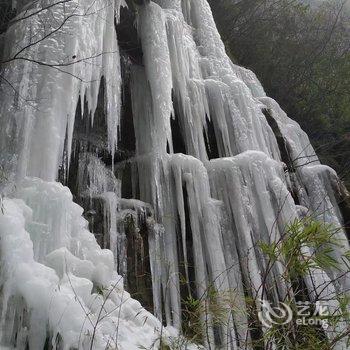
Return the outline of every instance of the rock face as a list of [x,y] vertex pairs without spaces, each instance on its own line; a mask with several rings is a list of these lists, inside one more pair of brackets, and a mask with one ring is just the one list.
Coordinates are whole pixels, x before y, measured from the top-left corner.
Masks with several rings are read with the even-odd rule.
[[[216,295],[235,292],[235,307],[226,306],[222,311],[228,324],[216,324],[212,315],[200,314],[209,326],[201,340],[206,348],[249,348],[248,341],[258,335],[249,332],[250,319],[245,311],[247,298],[264,299],[276,302],[285,298],[289,287],[278,264],[269,270],[267,258],[257,248],[260,242],[271,244],[280,240],[288,223],[306,213],[341,228],[349,219],[349,196],[332,169],[320,164],[306,134],[268,97],[253,73],[232,63],[226,54],[206,0],[113,1],[107,5],[101,0],[75,0],[64,3],[33,3],[27,10],[31,14],[50,4],[51,8],[17,22],[7,30],[4,57],[1,103],[0,160],[7,177],[2,190],[6,198],[0,222],[2,269],[1,273],[2,345],[21,349],[55,348],[64,349],[117,347],[123,349],[160,345],[164,336],[167,343],[174,333],[169,329],[163,331],[161,323],[181,329],[184,322],[184,301],[205,299],[213,289]],[[345,232],[340,228],[335,235],[339,245],[332,253],[341,265],[311,275],[304,281],[310,301],[317,293],[333,295],[350,289],[346,265],[341,258],[350,248]],[[123,286],[146,308],[157,317],[152,316],[124,291]],[[43,302],[38,302],[36,295],[41,289]],[[331,340],[334,335],[331,330],[326,334]],[[17,240],[24,246],[19,250]]]

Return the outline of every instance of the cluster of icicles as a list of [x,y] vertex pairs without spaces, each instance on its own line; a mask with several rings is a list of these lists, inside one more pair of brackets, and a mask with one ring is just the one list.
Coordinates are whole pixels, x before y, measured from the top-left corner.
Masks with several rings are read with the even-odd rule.
[[[0,152],[2,168],[8,178],[0,218],[1,248],[1,348],[32,349],[56,348],[61,349],[133,349],[158,347],[161,336],[169,340],[181,326],[179,254],[184,262],[185,277],[189,280],[188,255],[193,256],[196,296],[202,296],[213,286],[218,292],[235,291],[237,308],[227,310],[228,328],[210,328],[204,347],[245,348],[250,337],[244,296],[247,292],[256,299],[282,300],[287,290],[278,265],[270,272],[266,281],[261,280],[268,261],[255,247],[259,241],[278,241],[288,223],[308,212],[322,220],[341,227],[342,219],[334,193],[337,176],[333,170],[319,163],[306,134],[267,96],[253,73],[232,63],[226,54],[206,0],[155,0],[137,7],[137,27],[143,51],[143,66],[132,64],[130,84],[137,153],[133,159],[133,181],[139,189],[139,199],[129,203],[136,211],[151,207],[154,213],[149,243],[154,309],[154,317],[124,291],[122,279],[115,269],[122,240],[115,224],[121,201],[120,180],[96,158],[89,158],[91,196],[98,195],[106,201],[111,230],[111,250],[101,249],[87,227],[82,208],[73,202],[69,189],[56,182],[59,168],[64,163],[69,167],[77,103],[86,100],[92,117],[96,108],[100,82],[104,76],[109,150],[113,156],[117,146],[121,103],[121,67],[114,21],[119,21],[120,7],[127,5],[121,0],[74,0],[66,2],[37,1],[22,8],[18,18],[25,17],[8,28],[3,60],[7,61],[2,72],[0,118]],[[349,248],[345,233],[339,229],[337,239],[340,244],[334,254],[341,268],[315,272],[305,281],[311,300],[317,294],[331,296],[350,289],[350,282],[340,258]],[[268,111],[284,140],[294,171],[286,171],[275,135],[263,111]],[[171,120],[176,115],[187,154],[174,154]],[[218,157],[210,161],[208,156],[209,125],[213,127]],[[48,8],[37,15],[27,16],[42,7]],[[162,314],[168,327],[163,330],[161,324]],[[249,290],[242,284],[250,280]],[[265,281],[268,289],[259,288]],[[191,234],[192,247],[187,246]],[[334,300],[329,307],[338,307]],[[326,283],[338,279],[338,284]],[[52,33],[47,36],[48,24]],[[120,269],[128,268],[119,262]],[[326,334],[332,338],[332,329]]]

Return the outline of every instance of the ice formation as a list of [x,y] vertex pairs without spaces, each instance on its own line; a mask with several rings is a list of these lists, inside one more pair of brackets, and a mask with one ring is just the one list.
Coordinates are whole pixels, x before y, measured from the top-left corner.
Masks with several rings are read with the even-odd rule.
[[[290,286],[281,278],[282,268],[278,263],[264,276],[269,261],[257,248],[259,242],[276,243],[285,232],[286,224],[306,214],[340,227],[344,224],[342,208],[338,205],[341,185],[334,171],[320,163],[306,135],[265,92],[254,73],[231,62],[225,51],[206,0],[162,0],[127,2],[120,0],[81,0],[61,1],[14,1],[18,14],[5,35],[0,105],[0,148],[1,172],[7,175],[1,189],[4,196],[0,217],[1,287],[1,347],[21,349],[117,349],[157,348],[162,343],[180,342],[186,348],[194,347],[177,335],[182,325],[182,305],[184,295],[202,299],[213,289],[220,295],[235,290],[235,308],[226,307],[223,311],[227,325],[215,325],[210,315],[201,315],[208,326],[203,342],[204,348],[247,349],[251,338],[245,296],[273,301],[284,300]],[[332,296],[349,291],[350,281],[342,256],[350,249],[346,233],[340,228],[337,234],[338,248],[332,254],[341,263],[338,269],[314,270],[305,281],[310,300],[319,295]],[[128,41],[117,37],[119,23],[125,13],[136,17],[129,30],[137,30],[142,63],[122,48]],[[153,313],[146,311],[125,289],[144,303]],[[334,328],[325,333],[334,340]],[[336,309],[338,305],[333,297],[330,307]],[[136,145],[126,147],[133,136]],[[311,247],[305,247],[305,254],[312,254]],[[347,349],[340,341],[337,349]]]

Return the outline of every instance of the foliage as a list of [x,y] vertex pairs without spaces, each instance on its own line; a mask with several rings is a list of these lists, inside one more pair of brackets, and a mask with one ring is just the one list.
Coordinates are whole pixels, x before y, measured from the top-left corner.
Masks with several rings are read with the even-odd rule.
[[[268,244],[264,242],[260,242],[259,246],[261,250],[269,259],[273,264],[280,263],[283,267],[283,278],[286,283],[292,283],[291,297],[284,301],[293,311],[297,310],[298,298],[307,298],[302,284],[293,282],[302,280],[319,269],[327,271],[331,269],[336,270],[340,268],[339,262],[332,255],[332,251],[342,244],[335,238],[336,234],[339,229],[329,224],[307,217],[304,219],[297,219],[286,227],[285,234],[276,244]],[[265,333],[264,343],[276,342],[286,349],[326,350],[334,348],[341,341],[345,339],[350,340],[348,330],[342,331],[335,334],[334,341],[328,341],[321,327],[308,325],[299,325],[294,322],[287,324],[273,324],[271,328]],[[339,304],[339,307],[326,316],[318,316],[317,319],[326,319],[328,324],[336,329],[342,322],[349,323],[349,297],[339,293],[336,297]],[[328,302],[328,300],[323,300],[321,295],[311,303],[324,302]],[[349,260],[349,252],[346,252],[342,259]],[[350,274],[350,269],[344,273]]]
[[350,28],[349,14],[344,0],[323,1],[320,7],[311,7],[300,0],[247,0],[243,1],[221,0],[210,0],[214,15],[228,52],[236,62],[251,69],[257,74],[268,94],[277,100],[288,115],[299,122],[304,130],[308,133],[322,160],[334,168],[350,185],[350,175],[347,171],[350,155]]
[[199,299],[193,298],[192,296],[188,296],[183,302],[183,329],[184,335],[188,338],[193,342],[196,343],[200,342],[203,337],[203,331],[204,325],[202,324],[202,320],[201,316],[206,312],[206,308],[203,302]]
[[[317,268],[325,269],[332,268],[338,269],[338,262],[332,257],[332,253],[340,244],[334,237],[338,229],[329,224],[311,219],[310,217],[302,220],[297,219],[289,225],[287,227],[285,236],[277,243],[268,244],[264,242],[260,242],[259,246],[263,253],[274,263],[280,260],[284,266],[284,270],[288,273],[288,278],[303,277],[309,273],[310,269]],[[310,248],[314,254],[307,254],[305,247]]]
[[[324,331],[320,325],[312,325],[298,324],[297,319],[298,302],[302,301],[310,304],[313,312],[318,302],[329,302],[320,296],[311,301],[305,286],[301,281],[305,280],[316,271],[321,269],[326,271],[338,269],[340,265],[333,257],[333,250],[337,249],[341,243],[335,237],[339,228],[307,217],[303,219],[296,219],[287,226],[283,235],[277,242],[258,242],[258,248],[268,263],[262,275],[269,274],[273,266],[282,266],[280,279],[288,288],[286,298],[282,300],[293,312],[293,320],[289,323],[277,322],[264,329],[257,319],[257,299],[248,293],[243,296],[247,307],[246,315],[249,321],[249,328],[253,336],[251,340],[247,340],[247,348],[266,349],[273,348],[295,350],[327,350],[335,348],[339,342],[350,338],[347,330],[335,334],[334,340],[331,341],[327,339]],[[227,311],[238,312],[235,302],[235,292],[231,291],[219,292],[211,285],[200,298],[189,296],[182,301],[183,309],[183,335],[187,338],[189,343],[193,343],[205,345],[207,334],[206,328],[220,326],[227,328]],[[336,296],[340,306],[325,316],[316,314],[315,319],[321,321],[325,320],[334,329],[343,322],[349,322],[349,313],[350,299],[344,295],[340,294]],[[350,261],[350,252],[345,252],[343,259]],[[186,349],[180,345],[179,349]],[[208,317],[212,322],[208,323]]]

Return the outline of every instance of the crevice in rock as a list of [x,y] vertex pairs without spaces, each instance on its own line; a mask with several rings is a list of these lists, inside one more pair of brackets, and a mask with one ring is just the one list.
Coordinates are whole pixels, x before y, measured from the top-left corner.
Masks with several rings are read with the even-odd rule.
[[134,220],[129,216],[126,223],[125,232],[127,240],[127,276],[126,287],[132,297],[140,301],[143,306],[149,311],[153,311],[153,304],[152,281],[149,255],[148,232],[148,228],[146,222],[143,217],[137,228]]
[[208,129],[203,132],[204,136],[206,149],[209,160],[217,158],[219,158],[219,152],[216,138],[214,125],[212,121],[208,118],[206,118],[207,128]]
[[[276,120],[273,118],[271,110],[264,108],[262,111],[266,119],[274,134],[280,151],[282,163],[286,164],[287,170],[291,176],[296,173],[296,171],[293,160],[290,156],[289,146],[286,140],[283,136],[278,124]],[[296,205],[299,205],[300,203],[297,190],[294,185],[290,190],[291,195]]]
[[347,237],[350,243],[350,195],[343,183],[339,180],[337,186],[332,186],[334,190],[334,192],[338,206],[343,218],[343,227],[346,233]]
[[176,117],[170,119],[171,125],[172,137],[174,153],[181,153],[186,154],[186,148],[184,140],[182,136],[181,129],[179,122],[179,119]]
[[[133,6],[131,1],[127,1],[130,3],[129,8],[121,7],[120,12],[120,19],[119,23],[115,23],[119,46],[122,53],[126,54],[132,62],[139,65],[143,65],[143,54],[140,41],[138,35],[136,25],[135,6]],[[130,11],[129,9],[134,9],[134,11]]]
[[288,145],[279,128],[277,121],[273,118],[271,110],[270,110],[266,108],[262,110],[262,111],[265,116],[266,119],[274,134],[277,141],[281,156],[282,161],[286,164],[287,167],[289,172],[294,173],[295,169],[292,158],[291,159]]
[[138,181],[135,183],[133,180],[134,177],[138,175],[133,172],[137,171],[137,167],[134,163],[126,161],[122,164],[120,164],[120,166],[117,170],[117,176],[121,181],[121,197],[124,198],[128,199],[135,198],[139,198],[139,192]]
[[[193,310],[188,310],[190,300],[196,300],[200,297],[197,295],[196,284],[195,268],[194,264],[193,237],[190,219],[189,200],[188,194],[185,184],[183,187],[184,208],[185,214],[186,243],[188,280],[186,276],[186,266],[185,264],[181,232],[179,233],[178,246],[178,253],[180,262],[179,265],[180,273],[182,277],[180,280],[181,306],[182,313],[183,329],[185,336],[191,337],[196,336],[197,338],[199,334],[195,334],[196,330],[191,328],[191,321],[193,322],[191,311]],[[190,333],[194,330],[194,334]]]
[[124,83],[122,87],[122,105],[120,122],[120,126],[118,132],[118,149],[115,156],[114,162],[117,163],[125,160],[130,158],[134,156],[136,148],[136,141],[134,125],[133,116],[131,94],[129,80],[130,80],[129,71],[129,63],[126,58],[125,60],[122,60],[122,80]]

